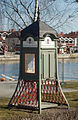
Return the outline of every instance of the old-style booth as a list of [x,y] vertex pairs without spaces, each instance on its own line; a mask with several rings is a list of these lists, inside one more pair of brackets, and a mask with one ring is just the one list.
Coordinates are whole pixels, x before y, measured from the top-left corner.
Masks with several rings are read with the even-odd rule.
[[57,42],[56,31],[46,24],[40,20],[39,19],[35,22],[34,22],[30,25],[21,31],[21,42],[20,61],[20,70],[18,82],[16,89],[9,103],[9,106],[16,106],[25,108],[30,109],[35,109],[39,111],[39,113],[41,113],[41,109],[44,108],[44,103],[46,106],[50,105],[46,103],[50,103],[51,108],[53,104],[54,103],[60,105],[60,104],[67,105],[68,105],[68,103],[64,95],[59,82],[58,77],[58,70],[57,51]]

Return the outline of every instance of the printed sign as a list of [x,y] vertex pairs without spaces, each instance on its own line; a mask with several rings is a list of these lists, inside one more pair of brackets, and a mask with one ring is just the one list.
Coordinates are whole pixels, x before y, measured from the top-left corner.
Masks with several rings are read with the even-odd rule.
[[37,41],[33,41],[35,40],[31,37],[29,37],[25,40],[27,41],[23,41],[23,47],[37,47],[38,45],[37,46]]
[[45,37],[45,40],[43,41],[41,41],[41,48],[54,48],[55,46],[55,42],[50,39],[52,38],[49,37]]

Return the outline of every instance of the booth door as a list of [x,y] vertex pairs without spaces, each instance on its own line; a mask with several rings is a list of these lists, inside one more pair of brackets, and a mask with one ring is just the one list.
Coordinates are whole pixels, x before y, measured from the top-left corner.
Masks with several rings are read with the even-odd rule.
[[55,77],[55,51],[45,51],[47,52],[42,52],[41,57],[42,62],[41,63],[41,75],[42,79],[48,79],[49,78],[54,79]]

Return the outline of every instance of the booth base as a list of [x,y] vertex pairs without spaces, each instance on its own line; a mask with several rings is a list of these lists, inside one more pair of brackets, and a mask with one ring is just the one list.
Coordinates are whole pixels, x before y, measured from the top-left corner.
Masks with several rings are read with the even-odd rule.
[[56,107],[59,105],[64,105],[69,106],[68,102],[64,95],[60,85],[58,81],[59,80],[42,80],[41,87],[41,97],[39,102],[38,96],[39,98],[38,89],[38,82],[32,81],[20,80],[20,82],[19,80],[15,91],[8,105],[9,106],[14,106],[18,107],[17,106],[22,108],[26,107],[24,108],[36,109],[40,109],[39,107],[39,103],[41,100],[41,109],[47,108],[51,108]]
[[58,106],[58,104],[51,103],[47,102],[41,102],[41,107],[42,109],[53,108]]

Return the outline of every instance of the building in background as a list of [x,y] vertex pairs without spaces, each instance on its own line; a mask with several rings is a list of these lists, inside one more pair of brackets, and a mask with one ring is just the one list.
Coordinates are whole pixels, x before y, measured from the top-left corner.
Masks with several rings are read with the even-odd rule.
[[6,36],[10,34],[8,31],[0,31],[0,54],[4,54],[8,52],[8,47],[5,42],[6,40]]
[[68,34],[64,34],[63,31],[61,34],[57,34],[58,38],[59,36],[58,45],[58,53],[61,54],[68,53],[72,53],[78,51],[78,32],[72,32]]
[[[78,30],[77,32],[73,32],[66,34],[65,35],[62,31],[61,34],[57,34],[58,39],[59,37],[58,42],[58,53],[61,54],[69,53],[67,54],[71,53],[78,52]],[[0,49],[3,44],[5,45],[3,46],[7,45],[8,51],[9,52],[21,53],[20,52],[20,38],[21,30],[15,31],[13,28],[12,30],[6,31],[0,31]]]
[[[11,33],[11,34],[6,37],[6,41],[5,41],[8,47],[8,51],[11,52],[16,52],[17,49],[21,50],[20,49],[20,35],[21,33],[19,29],[19,31],[15,31],[14,28]],[[19,49],[18,47],[19,45]]]
[[1,37],[3,41],[5,41],[8,35],[9,36],[11,33],[11,31],[0,31],[0,37]]

